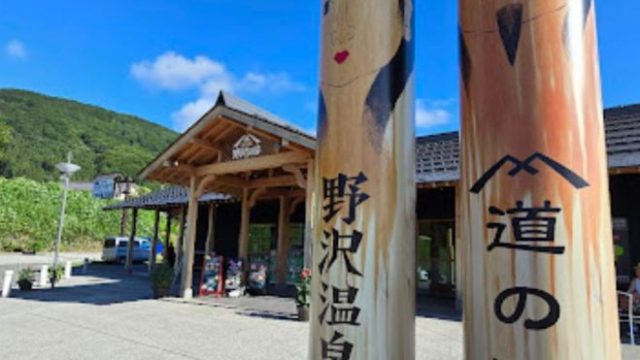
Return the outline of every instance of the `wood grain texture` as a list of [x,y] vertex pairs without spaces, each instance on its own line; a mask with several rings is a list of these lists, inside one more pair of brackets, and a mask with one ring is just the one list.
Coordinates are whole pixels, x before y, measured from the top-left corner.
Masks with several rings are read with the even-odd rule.
[[[620,350],[616,308],[612,235],[594,11],[592,1],[572,0],[507,1],[502,0],[460,0],[462,135],[461,204],[464,286],[465,359],[620,359]],[[524,207],[541,207],[546,200],[560,211],[542,213],[555,219],[554,240],[549,242],[516,242],[513,218],[520,215],[490,213],[490,207],[506,210],[514,207],[521,200]],[[500,321],[496,315],[496,299],[504,291],[516,287],[538,289],[550,294],[558,303],[560,311],[557,322],[544,330],[525,329],[525,320],[540,320],[549,314],[549,307],[543,299],[531,294],[527,297],[523,314],[510,324]],[[500,241],[511,245],[562,246],[565,252],[556,254],[499,247],[488,250],[498,230],[489,223],[503,223],[507,225]],[[589,184],[572,182],[539,156],[528,162],[523,161],[537,152],[562,165]],[[487,170],[508,154],[513,157],[476,193],[470,191]],[[508,316],[515,312],[517,297],[509,297],[502,303],[501,311]]]
[[[411,0],[380,0],[362,1],[337,0],[323,3],[323,25],[321,87],[315,178],[314,231],[311,318],[310,359],[336,358],[341,359],[413,359],[415,348],[415,223],[414,145],[413,34],[413,5]],[[336,181],[341,174],[346,177],[345,194],[337,199],[342,201],[338,213],[328,219],[332,189],[326,183]],[[338,252],[337,260],[320,272],[321,265],[329,263],[337,247],[350,247],[354,239],[341,239],[335,247],[333,231],[343,237],[362,232],[361,242],[355,251]],[[359,316],[350,318],[359,325],[332,324],[333,305],[337,308],[359,308]],[[333,297],[333,288],[357,288],[352,304],[344,299],[337,303]],[[355,193],[369,196],[360,202],[357,197],[353,221],[347,221],[351,196]],[[353,346],[349,353],[339,351],[347,343]],[[360,275],[350,272],[348,262],[352,265]],[[361,173],[366,179],[355,180]],[[333,340],[338,332],[342,337]]]

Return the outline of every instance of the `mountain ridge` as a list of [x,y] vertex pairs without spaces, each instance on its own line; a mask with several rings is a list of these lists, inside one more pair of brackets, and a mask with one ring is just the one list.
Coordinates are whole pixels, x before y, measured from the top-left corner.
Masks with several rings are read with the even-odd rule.
[[10,143],[0,158],[0,175],[7,178],[24,177],[39,181],[56,181],[59,175],[55,169],[55,164],[65,159],[68,151],[73,152],[74,162],[83,167],[73,179],[79,181],[89,181],[102,174],[118,173],[133,176],[178,136],[176,132],[157,124],[137,116],[119,113],[96,105],[86,104],[76,100],[47,95],[27,90],[3,88],[0,92],[0,122],[8,125],[11,131]]

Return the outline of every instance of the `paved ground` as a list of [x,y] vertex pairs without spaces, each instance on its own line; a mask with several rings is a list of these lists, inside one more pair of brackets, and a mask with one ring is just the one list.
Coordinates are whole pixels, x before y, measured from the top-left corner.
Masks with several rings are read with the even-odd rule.
[[[17,275],[20,270],[28,267],[39,271],[40,265],[47,265],[52,266],[54,255],[53,253],[40,253],[33,255],[26,255],[19,253],[0,253],[0,289],[2,288],[5,270],[14,270],[14,282],[16,281]],[[83,262],[85,258],[92,260],[99,260],[101,254],[97,253],[61,253],[59,259],[60,263],[63,264],[67,261],[71,261],[75,263]]]
[[[147,277],[137,275],[125,277],[121,266],[94,265],[87,275],[77,276],[60,284],[59,288],[37,290],[29,293],[13,292],[11,299],[0,299],[0,358],[4,360],[22,359],[109,359],[302,359],[306,358],[308,324],[291,320],[295,310],[292,300],[276,298],[211,299],[187,302],[177,299],[151,300]],[[462,359],[462,328],[459,321],[437,319],[420,316],[416,319],[417,359]],[[640,359],[640,350],[625,346],[626,359]]]

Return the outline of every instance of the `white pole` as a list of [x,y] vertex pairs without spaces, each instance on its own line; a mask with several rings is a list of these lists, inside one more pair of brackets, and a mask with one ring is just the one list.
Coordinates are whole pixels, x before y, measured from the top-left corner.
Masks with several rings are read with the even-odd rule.
[[53,268],[54,274],[52,278],[51,284],[53,288],[55,285],[55,271],[57,264],[59,256],[59,250],[62,234],[64,223],[64,218],[66,207],[68,186],[69,182],[70,174],[64,174],[64,186],[63,190],[62,201],[59,218],[56,240],[55,247],[55,251],[53,264]]
[[41,268],[39,276],[39,282],[38,282],[41,287],[45,286],[47,284],[48,272],[48,266],[46,265],[42,265]]
[[9,297],[12,285],[13,275],[14,271],[12,270],[6,270],[4,274],[4,278],[2,292],[2,297],[5,298]]
[[72,275],[72,262],[70,261],[66,261],[65,266],[65,273],[64,275],[65,279],[70,279]]

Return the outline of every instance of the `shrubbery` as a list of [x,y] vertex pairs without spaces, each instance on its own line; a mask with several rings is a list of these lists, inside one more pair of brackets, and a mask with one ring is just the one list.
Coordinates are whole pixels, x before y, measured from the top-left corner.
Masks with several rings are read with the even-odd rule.
[[[43,183],[22,178],[6,179],[0,177],[0,251],[11,251],[15,250],[36,251],[53,250],[61,199],[62,184],[56,183]],[[108,235],[117,235],[120,230],[121,211],[105,211],[101,209],[115,201],[94,199],[89,191],[70,191],[61,246],[62,250],[99,250],[103,238]],[[153,213],[142,211],[139,213],[138,230],[139,236],[150,236],[153,224]]]

